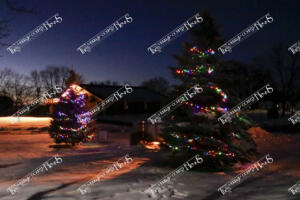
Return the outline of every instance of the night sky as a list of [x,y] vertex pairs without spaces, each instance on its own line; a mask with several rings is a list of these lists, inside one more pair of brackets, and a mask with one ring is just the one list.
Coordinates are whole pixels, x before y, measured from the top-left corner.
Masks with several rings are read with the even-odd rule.
[[[174,83],[169,67],[177,65],[171,55],[180,52],[182,42],[189,40],[189,31],[172,41],[162,49],[162,53],[152,55],[147,49],[148,47],[198,12],[205,10],[210,10],[212,15],[216,20],[217,24],[221,26],[221,32],[228,40],[269,12],[274,19],[273,23],[267,25],[247,39],[234,47],[232,53],[228,53],[223,56],[224,59],[232,59],[250,62],[253,56],[263,54],[273,43],[280,42],[290,46],[300,39],[300,31],[299,27],[300,19],[300,1],[278,0],[271,1],[265,0],[238,0],[234,1],[206,0],[118,0],[32,0],[17,1],[30,8],[34,8],[37,14],[18,14],[7,9],[0,0],[0,18],[11,18],[9,26],[11,34],[1,42],[13,43],[38,26],[56,13],[63,18],[62,22],[40,35],[37,39],[30,42],[19,52],[13,55],[4,48],[0,48],[0,69],[7,67],[20,73],[28,74],[35,69],[43,69],[49,65],[73,67],[76,71],[84,75],[86,81],[100,81],[109,80],[123,82],[125,81],[135,85],[146,79],[162,76]],[[95,46],[90,53],[82,54],[75,49],[126,13],[133,17],[133,22],[126,25]]]

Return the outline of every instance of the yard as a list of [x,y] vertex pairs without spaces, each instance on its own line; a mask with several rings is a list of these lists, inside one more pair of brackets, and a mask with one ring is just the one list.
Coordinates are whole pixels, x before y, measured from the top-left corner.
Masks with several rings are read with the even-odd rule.
[[[239,173],[247,166],[238,166],[234,174],[198,172],[192,171],[186,172],[175,180],[175,184],[168,184],[164,193],[158,197],[149,196],[145,191],[150,185],[155,183],[174,169],[164,167],[166,155],[162,153],[143,149],[139,147],[130,147],[128,141],[129,129],[125,127],[117,129],[114,126],[109,134],[110,142],[102,144],[82,144],[72,148],[58,148],[49,136],[46,129],[51,118],[32,118],[22,119],[19,123],[11,124],[7,118],[0,118],[0,139],[1,143],[0,150],[1,155],[0,162],[0,175],[1,179],[0,192],[1,199],[35,200],[50,199],[56,200],[65,199],[102,199],[106,200],[113,199],[131,200],[150,199],[186,199],[190,200],[233,199],[255,200],[278,199],[296,199],[300,196],[288,194],[288,188],[295,184],[300,178],[300,146],[300,135],[272,134],[265,131],[258,127],[253,127],[249,131],[255,139],[262,157],[267,154],[274,158],[274,162],[253,175],[247,180],[232,190],[231,194],[224,196],[216,190],[222,185]],[[63,158],[63,162],[44,173],[36,176],[15,195],[11,196],[6,190],[10,186],[56,154]],[[129,154],[133,161],[118,171],[109,174],[92,187],[91,193],[81,195],[76,189],[126,154]]]

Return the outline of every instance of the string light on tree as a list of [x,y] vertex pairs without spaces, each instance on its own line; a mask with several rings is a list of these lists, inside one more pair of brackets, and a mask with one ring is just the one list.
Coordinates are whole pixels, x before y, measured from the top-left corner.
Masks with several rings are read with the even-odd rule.
[[[172,136],[178,140],[177,144],[178,143],[180,143],[182,144],[182,140],[185,144],[184,145],[180,145],[176,146],[169,145],[169,147],[171,150],[176,152],[177,151],[190,150],[194,151],[200,149],[199,147],[201,146],[201,140],[199,136],[195,136],[192,138],[190,138],[186,135],[179,134],[174,133],[170,135]],[[230,152],[228,152],[228,145],[223,142],[220,140],[214,140],[216,139],[212,136],[211,135],[210,139],[219,143],[222,144],[223,148],[223,151],[220,151],[210,150],[206,152],[203,152],[203,155],[206,156],[213,156],[211,157],[221,156],[234,157],[235,155],[234,153]]]
[[194,75],[198,73],[202,73],[206,71],[207,71],[208,74],[211,74],[214,70],[210,65],[206,66],[203,65],[199,66],[197,65],[195,69],[176,69],[176,74],[179,74]]
[[191,54],[192,53],[194,53],[198,56],[196,57],[202,58],[210,56],[215,54],[215,51],[212,49],[211,48],[205,51],[200,51],[197,46],[194,46],[194,47],[190,49]]

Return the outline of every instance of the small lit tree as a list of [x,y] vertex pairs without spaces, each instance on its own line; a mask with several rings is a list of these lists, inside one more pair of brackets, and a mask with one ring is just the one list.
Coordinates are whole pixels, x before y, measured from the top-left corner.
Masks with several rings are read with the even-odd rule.
[[87,126],[91,120],[87,112],[86,104],[88,96],[84,93],[80,87],[76,85],[72,85],[62,94],[57,105],[55,105],[53,116],[53,120],[51,121],[51,125],[49,129],[49,133],[52,138],[54,138],[55,142],[58,143],[64,142],[65,143],[70,143],[73,145],[76,143],[87,141],[91,139],[92,130]]
[[89,129],[88,124],[91,120],[86,110],[86,104],[88,96],[82,92],[81,88],[76,85],[72,85],[62,94],[57,105],[55,106],[53,115],[53,119],[50,126],[49,131],[50,136],[54,139],[57,144],[62,142],[66,143],[70,143],[73,145],[76,143],[87,141],[91,138],[92,130]]

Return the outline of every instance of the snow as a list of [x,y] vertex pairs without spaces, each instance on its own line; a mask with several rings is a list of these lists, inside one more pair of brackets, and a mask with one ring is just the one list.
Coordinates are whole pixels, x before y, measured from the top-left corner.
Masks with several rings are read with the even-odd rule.
[[[166,155],[161,152],[134,147],[130,147],[126,141],[130,131],[127,127],[117,132],[110,132],[111,142],[103,144],[89,144],[79,145],[72,148],[53,148],[55,145],[45,129],[49,124],[51,118],[23,118],[20,123],[10,124],[7,118],[0,118],[0,169],[0,200],[12,199],[25,200],[40,200],[44,199],[51,200],[87,199],[116,200],[142,200],[167,199],[208,200],[218,199],[271,200],[300,199],[299,195],[288,194],[288,188],[300,180],[300,149],[299,145],[300,135],[272,134],[265,131],[259,127],[252,127],[249,131],[257,143],[260,154],[257,159],[267,154],[274,158],[274,162],[253,175],[249,179],[232,190],[231,194],[224,196],[216,190],[222,185],[239,173],[239,169],[232,173],[222,172],[214,173],[190,171],[186,172],[181,176],[174,179],[173,183],[163,185],[165,192],[159,195],[152,196],[144,191],[174,169],[166,167]],[[50,158],[58,153],[63,159],[63,163],[56,165],[46,173],[36,176],[14,196],[10,196],[6,191],[8,187]],[[104,177],[104,179],[92,186],[91,193],[82,196],[76,189],[98,174],[108,166],[128,153],[133,158],[133,162],[125,166],[121,169]]]

